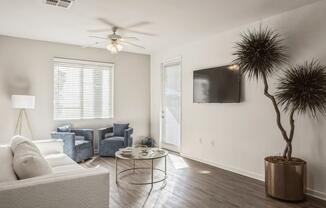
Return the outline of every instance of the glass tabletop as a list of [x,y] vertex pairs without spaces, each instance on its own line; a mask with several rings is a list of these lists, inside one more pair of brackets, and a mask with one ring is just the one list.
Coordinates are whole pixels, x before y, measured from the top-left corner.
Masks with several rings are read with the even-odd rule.
[[161,149],[157,148],[153,148],[135,147],[129,147],[121,149],[115,153],[115,156],[121,159],[140,160],[149,160],[156,159],[164,157],[168,154],[168,151]]

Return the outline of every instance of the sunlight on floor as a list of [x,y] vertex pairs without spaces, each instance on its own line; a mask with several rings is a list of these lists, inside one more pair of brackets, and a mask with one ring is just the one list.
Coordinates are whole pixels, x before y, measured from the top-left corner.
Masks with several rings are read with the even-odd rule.
[[198,172],[201,174],[210,174],[212,172],[207,170],[206,170],[202,170]]
[[175,169],[179,169],[188,168],[189,166],[183,158],[179,156],[171,154],[169,154],[168,157],[170,160],[172,164]]

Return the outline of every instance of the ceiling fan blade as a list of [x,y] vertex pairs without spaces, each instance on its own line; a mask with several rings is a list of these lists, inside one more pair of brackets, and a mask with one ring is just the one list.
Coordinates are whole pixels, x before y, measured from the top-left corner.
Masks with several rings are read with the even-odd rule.
[[88,30],[86,31],[93,33],[105,32],[109,32],[113,30],[110,28],[106,28],[108,29],[102,29]]
[[144,49],[146,48],[142,46],[137,44],[125,41],[123,41],[121,42],[132,46],[137,47]]
[[132,30],[125,28],[118,28],[128,32],[139,34],[149,36],[158,36],[156,34],[144,32]]
[[109,21],[106,19],[102,18],[98,18],[99,21],[111,27],[115,27],[120,28],[119,26],[114,23]]
[[95,36],[88,36],[91,38],[95,38],[100,39],[107,40],[109,39],[105,37]]
[[121,40],[125,40],[130,39],[139,41],[140,40],[136,37],[122,37]]
[[128,29],[136,27],[144,26],[145,25],[151,24],[151,22],[147,21],[143,21],[133,24],[129,25],[125,27],[124,28]]
[[83,48],[87,48],[98,45],[108,42],[106,41],[100,41],[102,42],[98,42],[91,44],[83,46],[81,47]]

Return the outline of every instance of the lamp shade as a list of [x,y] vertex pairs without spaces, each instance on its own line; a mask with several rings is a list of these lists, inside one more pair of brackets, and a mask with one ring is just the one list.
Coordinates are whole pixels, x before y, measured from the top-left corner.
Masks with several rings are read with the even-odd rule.
[[35,107],[35,96],[23,95],[12,95],[12,108],[19,109],[34,109]]

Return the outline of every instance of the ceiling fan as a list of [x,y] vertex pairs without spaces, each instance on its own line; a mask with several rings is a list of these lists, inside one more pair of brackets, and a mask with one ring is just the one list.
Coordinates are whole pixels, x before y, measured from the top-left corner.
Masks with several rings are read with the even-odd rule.
[[93,44],[86,46],[87,47],[93,46],[105,43],[107,44],[106,48],[112,53],[115,54],[122,50],[125,45],[128,45],[144,49],[146,48],[142,46],[132,42],[130,42],[131,40],[138,41],[140,40],[136,37],[121,37],[123,36],[117,34],[117,30],[133,33],[150,36],[155,36],[155,34],[143,32],[132,30],[130,28],[142,26],[148,24],[150,24],[150,22],[141,22],[125,27],[121,27],[105,19],[101,18],[97,19],[112,28],[101,29],[97,30],[89,30],[89,32],[93,32],[97,33],[101,32],[112,31],[112,34],[110,34],[106,37],[93,36],[89,36],[89,37],[106,40],[105,41],[97,42]]

